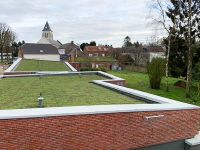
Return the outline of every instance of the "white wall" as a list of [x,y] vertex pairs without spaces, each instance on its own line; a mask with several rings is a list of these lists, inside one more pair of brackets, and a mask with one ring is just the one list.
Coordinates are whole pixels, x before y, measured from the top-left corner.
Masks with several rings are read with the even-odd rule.
[[60,55],[64,55],[65,53],[65,49],[58,49],[58,51]]
[[153,58],[165,58],[165,53],[164,52],[160,52],[154,53],[156,52],[152,53],[151,51],[149,61],[151,62]]
[[24,59],[30,59],[41,60],[56,61],[60,61],[60,55],[57,54],[53,55],[47,55],[49,54],[41,55],[42,54],[38,55],[32,54],[33,55],[29,54],[24,54]]

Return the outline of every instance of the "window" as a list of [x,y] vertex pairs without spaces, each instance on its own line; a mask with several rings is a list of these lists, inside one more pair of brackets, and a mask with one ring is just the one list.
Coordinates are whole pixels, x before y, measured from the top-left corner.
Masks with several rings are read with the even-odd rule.
[[94,55],[90,54],[89,53],[89,57],[92,57]]

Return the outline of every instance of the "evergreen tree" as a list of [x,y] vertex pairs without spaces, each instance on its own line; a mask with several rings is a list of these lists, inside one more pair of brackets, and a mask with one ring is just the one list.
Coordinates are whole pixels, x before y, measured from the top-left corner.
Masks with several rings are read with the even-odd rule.
[[96,46],[96,42],[95,41],[91,41],[89,45],[92,46]]
[[187,47],[187,51],[185,52],[187,56],[187,81],[186,96],[189,97],[190,95],[190,88],[192,76],[192,62],[193,52],[192,47],[195,43],[197,38],[200,37],[200,23],[199,25],[200,19],[200,0],[176,0],[178,1],[171,0],[171,4],[173,5],[173,9],[169,8],[167,14],[167,15],[171,20],[175,20],[174,18],[176,18],[176,21],[174,22],[172,21],[175,26],[174,27],[173,32],[177,32],[176,33],[177,38],[183,38],[185,41]]
[[124,40],[124,42],[123,47],[126,48],[132,46],[131,39],[129,36],[126,36]]

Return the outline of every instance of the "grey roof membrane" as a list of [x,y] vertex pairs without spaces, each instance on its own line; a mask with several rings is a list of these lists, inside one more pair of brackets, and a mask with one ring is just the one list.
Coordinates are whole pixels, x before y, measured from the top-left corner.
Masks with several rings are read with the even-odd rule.
[[24,44],[21,48],[24,54],[59,54],[58,51],[58,49],[50,44],[41,44],[27,43],[28,44]]

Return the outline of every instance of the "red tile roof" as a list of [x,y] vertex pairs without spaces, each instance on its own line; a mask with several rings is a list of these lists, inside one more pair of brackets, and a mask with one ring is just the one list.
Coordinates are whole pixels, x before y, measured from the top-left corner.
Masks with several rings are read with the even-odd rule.
[[107,52],[111,50],[111,47],[105,46],[86,46],[84,51],[91,52],[97,52],[101,51],[102,52]]

